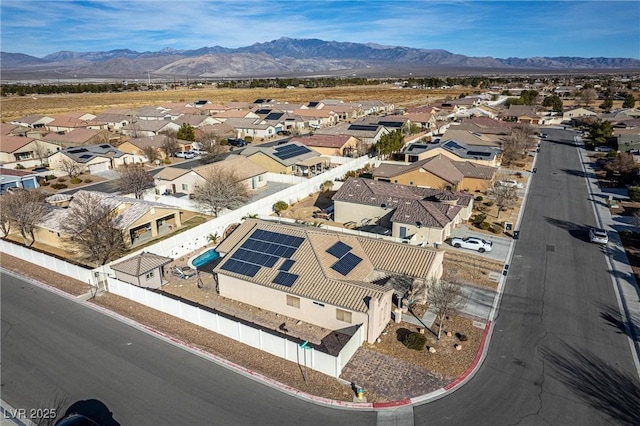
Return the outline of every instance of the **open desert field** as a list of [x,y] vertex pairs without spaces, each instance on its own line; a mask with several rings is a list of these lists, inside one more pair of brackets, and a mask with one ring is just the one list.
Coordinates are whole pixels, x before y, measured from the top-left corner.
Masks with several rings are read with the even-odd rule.
[[96,114],[111,108],[134,108],[149,105],[173,102],[189,102],[202,99],[207,99],[214,103],[225,103],[231,101],[243,101],[250,102],[259,98],[270,98],[281,102],[300,103],[324,99],[340,99],[346,102],[366,100],[378,100],[400,106],[423,105],[448,96],[454,98],[459,96],[461,92],[472,93],[471,88],[441,89],[418,89],[400,88],[390,85],[340,87],[311,89],[302,88],[288,89],[221,89],[211,86],[195,89],[184,89],[160,91],[144,91],[113,93],[24,96],[3,97],[0,101],[0,119],[4,122],[30,114],[38,114],[56,116],[72,111],[81,111]]

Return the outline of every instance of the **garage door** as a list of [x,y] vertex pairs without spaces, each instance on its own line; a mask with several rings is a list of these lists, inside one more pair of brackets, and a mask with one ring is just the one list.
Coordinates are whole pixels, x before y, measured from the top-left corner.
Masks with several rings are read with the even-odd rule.
[[98,172],[106,171],[109,170],[108,166],[109,162],[101,162],[103,163],[94,164],[89,166],[89,170],[91,174]]

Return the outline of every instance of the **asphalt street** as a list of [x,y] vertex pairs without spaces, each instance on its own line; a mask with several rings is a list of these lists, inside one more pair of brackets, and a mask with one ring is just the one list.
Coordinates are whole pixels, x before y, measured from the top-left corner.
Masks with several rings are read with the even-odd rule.
[[604,251],[598,246],[588,242],[587,228],[596,224],[577,149],[573,144],[573,132],[549,129],[549,139],[543,141],[520,229],[522,234],[516,244],[485,361],[471,380],[452,394],[438,400],[414,408],[415,424],[446,425],[569,425],[640,424],[640,387],[624,325],[625,321],[620,315]]
[[348,411],[321,406],[301,400],[234,372],[89,308],[6,274],[2,274],[1,290],[2,346],[1,361],[2,399],[17,409],[45,408],[62,399],[65,407],[83,401],[85,405],[106,407],[101,415],[105,425],[247,425],[251,424],[294,425],[370,425],[376,423],[376,413]]

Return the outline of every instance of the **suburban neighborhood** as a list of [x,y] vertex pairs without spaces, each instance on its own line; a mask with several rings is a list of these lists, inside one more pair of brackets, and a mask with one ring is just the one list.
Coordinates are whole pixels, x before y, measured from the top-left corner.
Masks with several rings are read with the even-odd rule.
[[[439,391],[467,375],[481,354],[502,296],[516,244],[522,244],[523,216],[537,213],[534,183],[554,159],[543,156],[552,145],[574,150],[586,169],[566,171],[607,193],[598,205],[618,225],[554,223],[569,230],[576,239],[609,251],[614,241],[631,244],[640,227],[640,112],[634,104],[605,111],[577,98],[560,110],[544,100],[558,97],[560,86],[536,84],[519,87],[496,87],[481,93],[408,106],[368,100],[310,99],[301,105],[262,97],[249,102],[218,103],[215,99],[199,99],[127,109],[115,108],[96,113],[77,111],[58,116],[32,114],[1,123],[0,190],[3,267],[12,268],[8,257],[37,264],[84,286],[77,296],[113,304],[111,297],[137,304],[136,313],[157,311],[302,369],[305,384],[311,371],[338,390],[304,389],[321,397],[357,403],[398,401]],[[371,362],[386,366],[390,359],[421,370],[414,382],[401,375],[386,388],[366,371]],[[518,102],[535,92],[536,101],[524,106]]]

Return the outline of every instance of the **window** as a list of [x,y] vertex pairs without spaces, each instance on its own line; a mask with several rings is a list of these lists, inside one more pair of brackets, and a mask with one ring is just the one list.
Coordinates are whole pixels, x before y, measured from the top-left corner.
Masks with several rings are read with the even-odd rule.
[[188,191],[188,184],[184,183],[182,185],[182,190],[184,191]]
[[154,272],[152,271],[146,274],[146,279],[148,280],[154,277]]
[[339,309],[336,309],[336,319],[344,322],[351,323],[352,319],[352,313],[350,312]]
[[287,305],[296,308],[300,308],[300,298],[294,296],[288,295],[287,296]]

